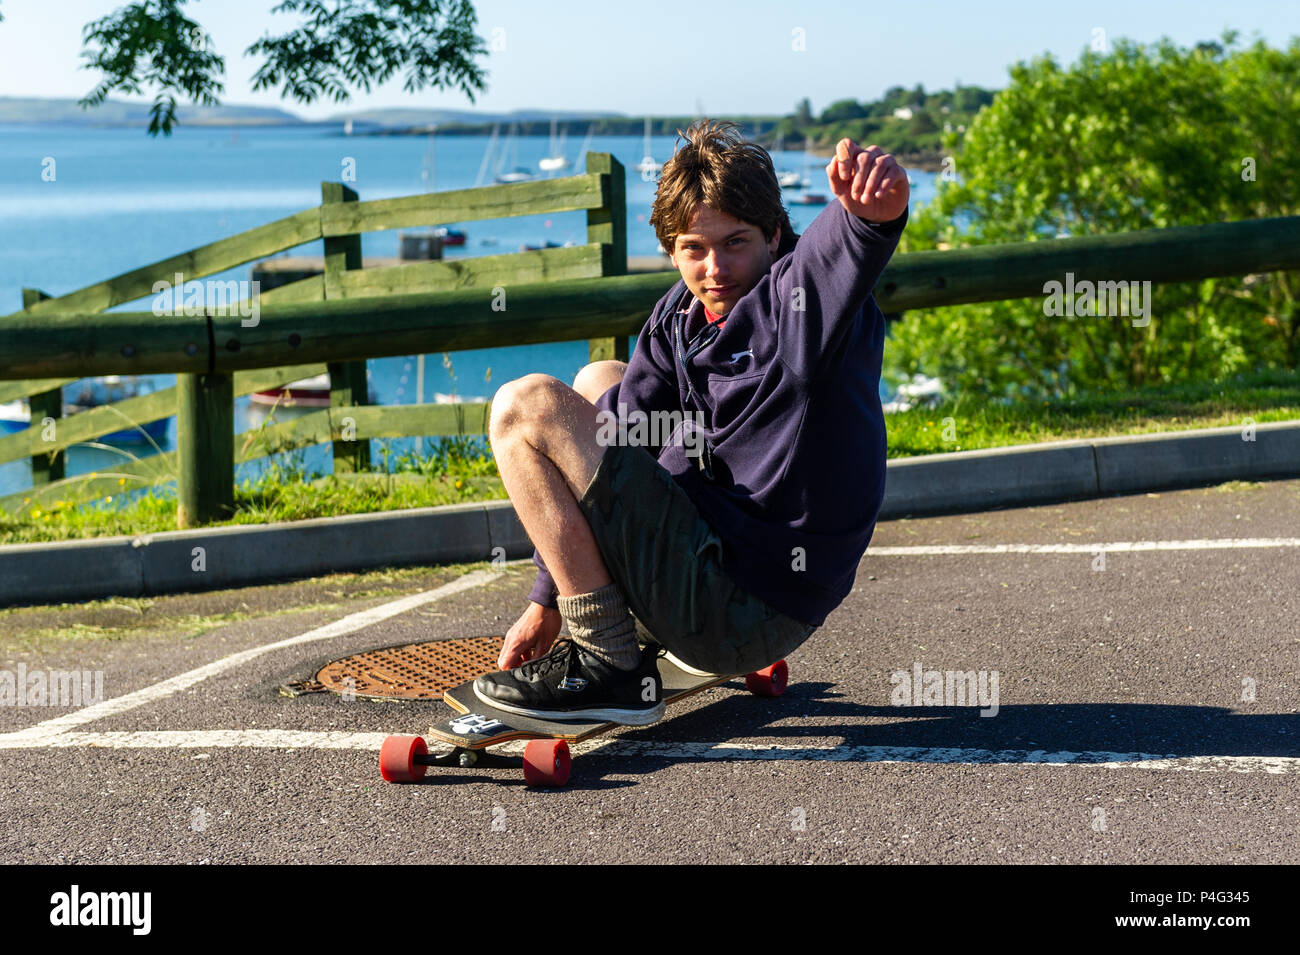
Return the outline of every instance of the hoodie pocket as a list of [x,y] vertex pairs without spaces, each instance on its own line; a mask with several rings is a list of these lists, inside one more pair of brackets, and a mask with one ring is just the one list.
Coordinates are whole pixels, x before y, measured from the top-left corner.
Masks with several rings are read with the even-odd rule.
[[[711,374],[706,378],[708,398],[713,417],[712,425],[715,430],[724,427],[742,416],[757,392],[764,377],[764,372],[760,370],[748,370],[735,375]],[[753,359],[741,359],[743,365],[749,363]]]

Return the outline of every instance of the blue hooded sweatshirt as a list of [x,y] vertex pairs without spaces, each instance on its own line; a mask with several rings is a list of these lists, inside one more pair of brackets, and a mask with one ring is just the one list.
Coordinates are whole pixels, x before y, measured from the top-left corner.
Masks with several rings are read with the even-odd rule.
[[[644,444],[688,495],[723,543],[723,570],[743,588],[793,618],[818,627],[852,589],[857,567],[871,539],[885,490],[886,434],[878,390],[886,323],[871,294],[905,227],[907,215],[877,226],[851,214],[835,199],[800,236],[784,235],[771,268],[717,325],[707,320],[704,307],[680,280],[660,301],[641,332],[623,380],[602,395],[596,406],[604,412],[676,412],[703,423],[703,446],[698,435]],[[554,580],[535,553],[539,574],[528,599],[556,608]]]

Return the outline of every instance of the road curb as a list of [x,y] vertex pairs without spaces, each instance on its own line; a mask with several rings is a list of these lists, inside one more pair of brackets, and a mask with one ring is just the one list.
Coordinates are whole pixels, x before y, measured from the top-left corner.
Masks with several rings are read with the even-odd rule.
[[889,461],[880,520],[1056,502],[1198,486],[1231,480],[1300,477],[1300,420],[1253,425],[1043,443],[1016,447],[933,454]]
[[[140,596],[238,586],[378,567],[513,559],[532,555],[532,546],[508,500],[335,517],[265,525],[236,526],[88,540],[0,546],[0,606],[77,601],[116,596]],[[1300,420],[1236,427],[1054,442],[1009,448],[944,453],[889,461],[881,520],[1030,505],[1196,486],[1234,480],[1300,477]]]

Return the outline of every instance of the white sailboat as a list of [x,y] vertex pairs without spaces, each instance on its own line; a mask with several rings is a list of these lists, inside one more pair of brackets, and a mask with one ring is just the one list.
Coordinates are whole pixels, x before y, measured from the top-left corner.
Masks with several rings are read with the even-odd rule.
[[[803,188],[805,184],[803,176],[798,172],[778,168],[774,170],[779,184],[782,189],[796,189]],[[784,151],[784,135],[779,133],[773,152],[780,153]],[[774,165],[777,160],[773,156]]]
[[566,145],[567,129],[561,131],[559,140],[556,136],[556,120],[552,118],[551,125],[548,155],[539,161],[538,166],[543,172],[552,173],[569,168],[572,164],[566,155]]
[[495,177],[495,182],[499,184],[508,184],[532,181],[536,177],[524,167],[515,167],[509,172],[503,173]]
[[[500,160],[497,167],[498,171],[493,180],[499,184],[508,184],[529,181],[535,178],[534,174],[525,167],[518,165],[517,124],[512,123],[504,145],[501,150]],[[503,172],[502,168],[508,160],[513,164],[509,172]]]
[[651,153],[650,140],[650,120],[646,116],[644,126],[644,153],[643,158],[637,167],[644,177],[657,176],[662,170],[663,164],[655,161]]
[[[804,142],[804,168],[806,172],[817,169],[824,169],[826,162],[815,156],[812,151],[809,137],[805,135]],[[802,180],[802,186],[805,188],[812,187],[813,181],[809,176],[805,175]]]
[[[828,205],[831,201],[827,194],[814,192],[803,192],[789,199],[791,204],[806,205]],[[823,162],[813,155],[809,139],[805,137],[804,155],[805,159],[804,163],[806,171],[825,166]],[[802,181],[802,188],[812,187],[812,180],[805,176]]]

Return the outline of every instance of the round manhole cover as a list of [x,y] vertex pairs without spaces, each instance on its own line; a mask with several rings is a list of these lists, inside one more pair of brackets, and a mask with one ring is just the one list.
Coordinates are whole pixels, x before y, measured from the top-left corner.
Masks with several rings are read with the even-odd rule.
[[359,697],[381,699],[441,699],[445,690],[458,686],[484,673],[494,671],[504,642],[504,636],[486,636],[419,643],[368,651],[329,663],[317,673],[316,680],[327,690],[338,693],[352,693]]

